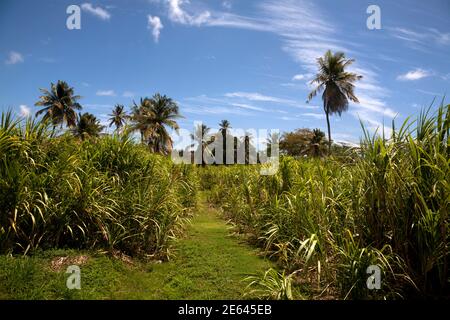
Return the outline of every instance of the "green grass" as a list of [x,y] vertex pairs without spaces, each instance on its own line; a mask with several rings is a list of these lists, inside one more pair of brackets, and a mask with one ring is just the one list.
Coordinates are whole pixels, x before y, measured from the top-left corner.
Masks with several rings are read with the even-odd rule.
[[[244,278],[251,274],[263,272],[272,266],[270,262],[260,257],[257,251],[230,234],[225,221],[220,218],[217,211],[201,201],[198,211],[187,231],[187,236],[174,243],[175,255],[169,262],[162,263],[134,261],[133,265],[100,253],[61,250],[43,251],[29,257],[0,257],[0,299],[242,299],[247,283],[243,282]],[[89,255],[88,261],[81,268],[81,290],[68,290],[65,285],[67,277],[65,273],[66,267],[57,272],[50,269],[51,262],[55,257]]]

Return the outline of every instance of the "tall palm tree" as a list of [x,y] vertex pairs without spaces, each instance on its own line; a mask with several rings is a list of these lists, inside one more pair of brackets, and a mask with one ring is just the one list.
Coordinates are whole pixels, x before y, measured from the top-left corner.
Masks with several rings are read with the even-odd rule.
[[97,137],[104,128],[99,121],[94,115],[90,113],[86,113],[82,114],[80,113],[78,118],[77,125],[72,129],[73,135],[80,138],[83,140],[89,137]]
[[231,125],[229,121],[227,120],[222,120],[219,124],[220,130],[219,130],[222,136],[223,146],[223,159],[222,164],[226,164],[226,143],[228,131],[231,127]]
[[272,155],[272,146],[275,145],[279,145],[280,139],[280,133],[278,132],[271,132],[269,136],[266,140],[267,150],[267,156],[271,157],[275,155]]
[[44,113],[44,120],[48,119],[52,121],[54,127],[65,124],[69,127],[73,128],[76,124],[77,118],[76,110],[80,110],[82,109],[81,105],[76,101],[82,97],[74,95],[74,91],[65,81],[58,80],[57,84],[51,83],[51,90],[41,89],[40,90],[43,94],[35,104],[37,106],[41,106],[45,107],[36,113],[36,117]]
[[116,130],[117,131],[118,131],[123,127],[128,116],[127,115],[123,105],[117,104],[114,108],[112,112],[113,113],[109,115],[110,117],[110,122],[109,127],[110,127],[115,124]]
[[194,141],[194,143],[190,146],[193,147],[195,146],[195,142],[197,143],[197,149],[200,149],[201,155],[201,161],[203,167],[205,163],[204,158],[205,153],[212,154],[212,150],[210,150],[209,145],[214,141],[211,141],[211,137],[210,132],[211,128],[204,124],[203,124],[196,126],[194,133],[190,135],[192,140]]
[[178,106],[172,99],[164,95],[157,93],[151,99],[147,98],[143,99],[141,97],[140,105],[133,105],[131,118],[134,124],[133,128],[140,131],[142,142],[146,142],[153,152],[168,154],[172,151],[173,144],[172,140],[166,128],[167,127],[178,131],[179,127],[176,119],[181,117]]
[[311,84],[316,86],[311,92],[308,97],[308,102],[319,93],[323,91],[322,97],[324,109],[326,116],[328,132],[329,152],[331,151],[331,132],[329,116],[336,113],[340,116],[343,112],[348,110],[349,99],[350,100],[359,104],[359,101],[354,93],[354,84],[352,84],[363,77],[354,73],[348,72],[345,69],[353,63],[355,59],[346,59],[344,53],[338,52],[334,54],[329,50],[328,50],[323,57],[318,58],[317,61],[319,71],[311,82]]

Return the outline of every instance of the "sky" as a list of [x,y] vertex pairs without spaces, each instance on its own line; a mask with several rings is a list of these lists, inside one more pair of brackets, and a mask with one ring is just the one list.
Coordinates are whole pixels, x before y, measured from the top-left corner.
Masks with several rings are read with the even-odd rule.
[[[310,82],[317,69],[316,60],[328,50],[343,52],[355,61],[350,70],[364,76],[356,85],[356,94],[361,103],[351,103],[348,111],[340,117],[336,115],[331,119],[332,137],[337,141],[358,142],[362,133],[360,120],[372,131],[383,125],[388,130],[394,118],[400,124],[409,116],[413,117],[436,98],[440,102],[450,91],[450,0],[419,1],[353,0],[136,0],[127,1],[119,0],[83,2],[56,0],[31,1],[23,0],[0,0],[0,111],[11,109],[20,116],[32,115],[39,109],[35,106],[40,94],[39,88],[49,88],[52,81],[65,80],[82,98],[83,112],[93,112],[105,125],[114,105],[118,103],[130,106],[141,97],[149,97],[157,92],[168,95],[178,103],[183,117],[179,122],[182,128],[191,130],[195,121],[200,121],[215,129],[222,118],[229,120],[233,128],[289,131],[299,128],[319,128],[326,132],[326,123],[320,95],[307,104],[307,97],[312,88]],[[81,7],[81,29],[69,30],[65,24],[69,16],[66,11],[71,4]],[[380,8],[381,28],[370,30],[367,26],[369,4]]]

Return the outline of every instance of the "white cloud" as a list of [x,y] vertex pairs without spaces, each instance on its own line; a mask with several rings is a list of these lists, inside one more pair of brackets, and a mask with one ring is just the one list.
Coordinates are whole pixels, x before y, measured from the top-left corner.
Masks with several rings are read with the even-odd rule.
[[25,117],[29,117],[31,113],[31,109],[26,105],[20,105],[19,108],[20,108],[20,112],[21,116]]
[[169,7],[169,19],[174,22],[190,25],[196,25],[198,26],[207,22],[211,16],[211,14],[209,11],[205,11],[201,12],[196,15],[190,14],[182,9],[182,4],[189,3],[187,0],[167,0]]
[[252,101],[271,102],[285,104],[291,104],[295,103],[295,101],[286,99],[269,96],[258,93],[252,92],[234,92],[232,93],[226,93],[225,96],[231,98],[241,98]]
[[129,98],[133,98],[135,96],[134,92],[128,91],[124,91],[122,95],[124,97]]
[[240,108],[252,110],[257,111],[264,112],[267,110],[259,107],[258,107],[246,104],[238,103],[232,103],[232,105]]
[[106,10],[100,7],[95,7],[90,3],[83,3],[81,6],[82,9],[86,11],[103,20],[108,20],[111,18],[111,14]]
[[428,28],[417,31],[405,28],[399,27],[393,28],[388,28],[392,36],[398,39],[417,45],[424,46],[424,47],[429,46],[430,40],[437,44],[442,45],[450,45],[450,33],[445,33],[438,30],[434,28]]
[[[356,96],[360,98],[361,104],[351,103],[351,113],[357,117],[358,114],[371,121],[372,127],[380,123],[382,117],[395,117],[398,113],[387,106],[384,98],[389,96],[389,91],[380,85],[378,78],[378,70],[361,59],[362,54],[352,49],[359,48],[360,44],[342,40],[340,27],[333,24],[331,17],[325,16],[315,2],[302,0],[269,0],[258,3],[255,16],[244,16],[223,12],[219,12],[196,5],[188,5],[189,1],[171,0],[166,0],[175,5],[169,12],[172,16],[171,20],[182,24],[193,25],[192,18],[202,16],[206,17],[198,26],[238,28],[273,33],[279,36],[282,42],[282,49],[286,52],[306,71],[304,76],[317,72],[317,58],[321,56],[328,50],[345,52],[349,57],[356,58],[357,62],[348,70],[363,75],[363,79],[356,84]],[[270,102],[281,103],[302,109],[306,107],[292,100],[266,96],[258,93],[246,92],[235,92],[224,95],[230,98],[237,98],[259,102]],[[302,74],[294,79],[291,86],[297,85],[295,81],[305,80]],[[440,37],[441,41],[446,42],[446,35]],[[283,120],[294,120],[289,117],[282,117]]]
[[312,73],[309,73],[305,74],[298,74],[293,76],[292,81],[298,81],[305,80],[309,79],[313,77],[313,74]]
[[413,81],[432,76],[432,73],[430,72],[419,68],[408,72],[405,74],[399,75],[397,78],[397,80],[404,81]]
[[99,96],[116,96],[116,92],[115,94],[114,90],[100,90],[96,92],[96,95]]
[[24,61],[23,55],[21,53],[14,51],[10,51],[7,59],[5,62],[6,64],[11,65],[19,63],[23,63]]
[[325,115],[324,114],[312,113],[305,113],[301,114],[303,116],[316,118],[314,119],[325,119]]
[[148,24],[147,28],[152,30],[152,32],[153,38],[156,43],[159,41],[160,34],[162,29],[163,29],[163,24],[162,24],[160,19],[158,16],[154,16],[148,15]]
[[223,1],[222,4],[222,6],[226,9],[230,10],[232,9],[232,5],[231,1]]

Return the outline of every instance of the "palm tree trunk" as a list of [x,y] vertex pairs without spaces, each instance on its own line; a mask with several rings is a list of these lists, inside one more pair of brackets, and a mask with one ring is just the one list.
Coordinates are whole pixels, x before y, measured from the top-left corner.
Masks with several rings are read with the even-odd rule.
[[329,117],[329,113],[327,108],[325,112],[326,114],[327,125],[328,133],[328,153],[330,156],[331,152],[331,142],[332,144],[331,135],[331,131]]

